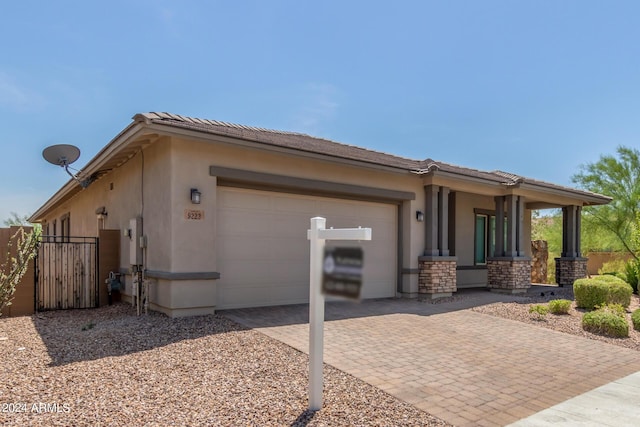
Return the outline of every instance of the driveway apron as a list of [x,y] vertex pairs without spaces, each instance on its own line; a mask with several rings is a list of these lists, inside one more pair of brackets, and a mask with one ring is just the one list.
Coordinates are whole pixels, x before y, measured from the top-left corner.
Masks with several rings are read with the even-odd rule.
[[[480,292],[454,302],[435,304],[403,299],[367,300],[359,303],[343,302],[326,303],[324,342],[324,358],[325,362],[429,413],[457,426],[503,426],[635,372],[638,368],[638,352],[620,347],[519,322],[482,314],[467,309],[473,306],[499,301],[511,301],[513,297]],[[285,306],[228,310],[220,313],[237,322],[257,330],[308,354],[308,305]]]

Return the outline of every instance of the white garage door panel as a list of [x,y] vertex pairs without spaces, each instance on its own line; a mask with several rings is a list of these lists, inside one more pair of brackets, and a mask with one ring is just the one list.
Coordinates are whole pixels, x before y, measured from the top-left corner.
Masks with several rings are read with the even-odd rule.
[[224,187],[217,187],[217,237],[216,242],[219,270],[222,276],[218,281],[218,309],[298,303],[309,302],[309,243],[306,237],[310,217],[323,216],[327,218],[327,226],[337,228],[362,226],[372,228],[372,241],[357,242],[326,242],[333,246],[362,246],[364,251],[364,263],[362,296],[366,298],[395,297],[397,268],[396,270],[397,209],[395,205],[316,197]]

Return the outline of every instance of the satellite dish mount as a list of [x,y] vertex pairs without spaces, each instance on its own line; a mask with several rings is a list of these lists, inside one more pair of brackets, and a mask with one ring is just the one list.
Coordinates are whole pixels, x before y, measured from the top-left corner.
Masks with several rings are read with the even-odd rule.
[[69,170],[69,165],[75,162],[80,157],[80,149],[70,144],[59,144],[50,146],[44,149],[42,154],[45,160],[52,164],[63,167],[72,179],[78,182],[82,188],[87,188],[92,181],[91,179],[80,180],[78,176]]

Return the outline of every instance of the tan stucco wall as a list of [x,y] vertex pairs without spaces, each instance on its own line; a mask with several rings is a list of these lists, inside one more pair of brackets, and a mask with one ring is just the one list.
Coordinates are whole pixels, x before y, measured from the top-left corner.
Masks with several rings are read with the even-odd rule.
[[[174,171],[173,190],[177,201],[174,205],[173,214],[174,234],[173,271],[197,271],[207,265],[207,271],[215,271],[215,226],[215,194],[216,178],[209,176],[209,166],[213,165],[258,172],[362,186],[412,192],[416,193],[416,200],[404,202],[403,221],[406,226],[403,237],[403,268],[417,268],[417,260],[423,249],[423,223],[418,223],[415,219],[415,210],[424,210],[424,191],[420,180],[409,174],[384,173],[373,169],[326,163],[315,159],[294,157],[288,154],[276,153],[250,148],[183,140],[176,140],[176,146],[180,148],[174,152]],[[193,185],[202,191],[202,203],[198,209],[203,209],[205,216],[205,221],[186,221],[183,217],[183,209],[192,206],[188,200],[188,191]],[[198,242],[198,250],[193,249],[193,241]],[[184,200],[185,206],[181,205],[179,200]]]
[[[105,218],[104,229],[128,230],[130,219],[144,214],[144,233],[148,236],[149,246],[147,257],[149,269],[170,269],[170,253],[171,241],[165,237],[172,230],[168,207],[171,203],[170,184],[171,180],[169,154],[171,145],[168,140],[162,140],[145,148],[144,153],[139,152],[120,167],[105,175],[56,209],[46,219],[47,224],[57,220],[57,232],[60,236],[60,218],[69,212],[71,228],[70,232],[71,236],[98,236],[98,221],[95,210],[104,205],[108,214]],[[121,268],[129,268],[129,239],[123,238],[121,242]],[[144,162],[144,175],[142,172]]]
[[[173,199],[172,203],[168,205],[172,225],[170,254],[171,262],[169,271],[176,272],[193,272],[216,271],[215,235],[216,225],[216,178],[209,175],[209,167],[217,156],[217,150],[205,143],[182,141],[174,141],[171,165],[173,180],[169,183]],[[204,218],[199,220],[190,220],[185,218],[185,209],[194,210],[201,210],[204,214]],[[192,204],[190,200],[190,188],[196,188],[202,193],[200,205]]]

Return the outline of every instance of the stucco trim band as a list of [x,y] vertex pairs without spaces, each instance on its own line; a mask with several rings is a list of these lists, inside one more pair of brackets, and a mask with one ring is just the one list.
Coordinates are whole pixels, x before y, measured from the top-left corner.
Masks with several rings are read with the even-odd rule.
[[146,276],[150,278],[169,280],[215,280],[220,278],[220,272],[167,272],[163,271],[147,270],[145,273]]
[[354,197],[363,200],[369,199],[376,200],[398,201],[415,200],[416,196],[414,192],[409,192],[362,186],[317,180],[280,175],[263,173],[223,167],[212,165],[210,169],[210,175],[218,177],[218,185],[231,186],[235,183],[247,183],[257,185],[261,187],[271,187],[282,190],[286,189],[310,192],[334,196],[342,195]]

